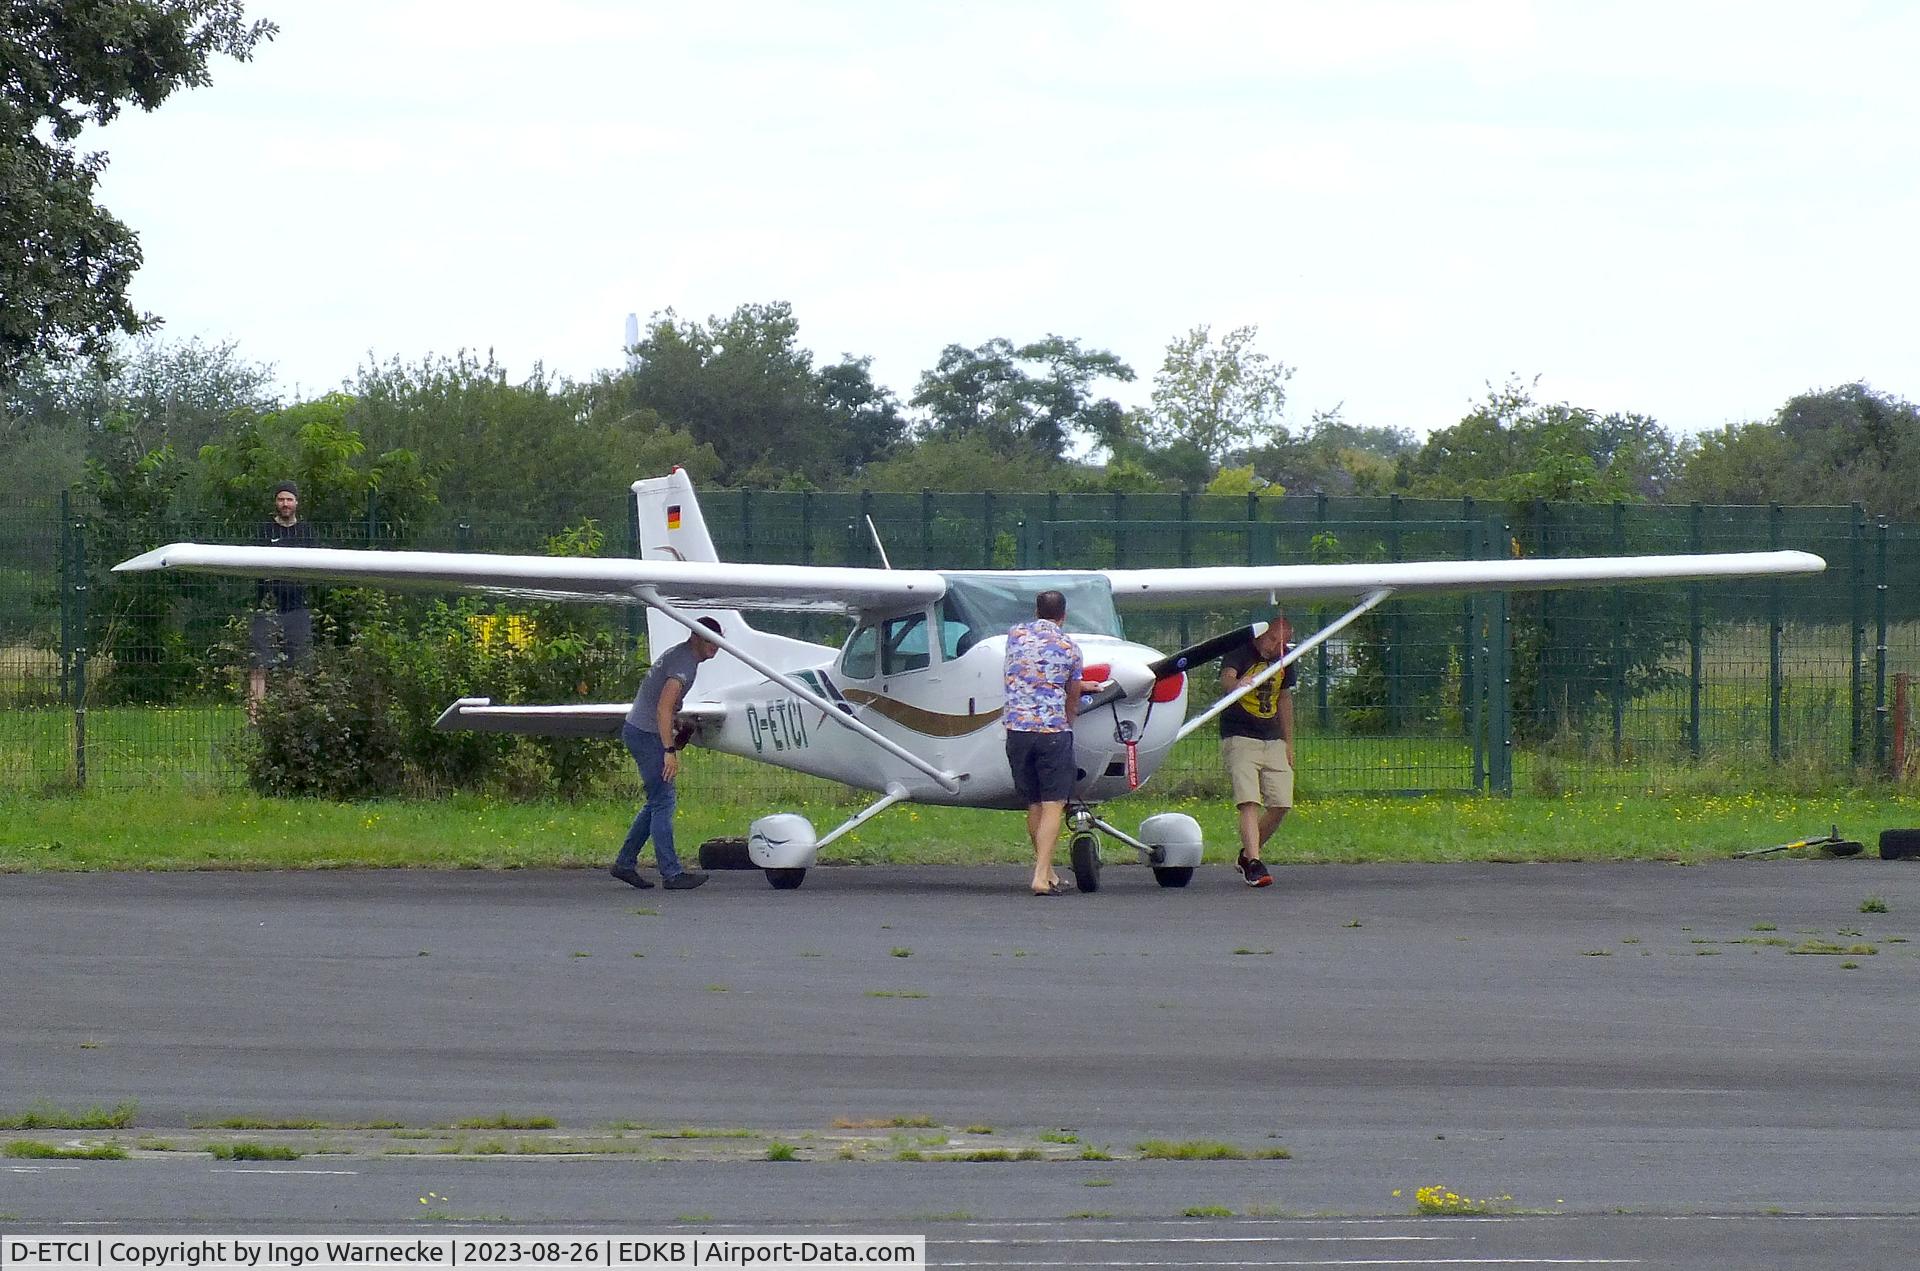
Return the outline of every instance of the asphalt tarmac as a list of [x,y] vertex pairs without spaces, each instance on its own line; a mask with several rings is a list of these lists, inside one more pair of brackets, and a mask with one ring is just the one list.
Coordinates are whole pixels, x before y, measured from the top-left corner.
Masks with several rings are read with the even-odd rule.
[[[218,1162],[196,1151],[138,1151],[130,1161],[0,1163],[0,1225],[29,1231],[88,1221],[123,1230],[383,1230],[425,1222],[553,1229],[926,1231],[937,1262],[978,1265],[1409,1265],[1912,1266],[1920,1239],[1920,1104],[1913,1098],[1920,1033],[1920,876],[1910,864],[1865,859],[1809,862],[1281,868],[1276,887],[1253,892],[1217,866],[1172,891],[1138,868],[1111,866],[1099,894],[1032,899],[1019,869],[817,868],[798,892],[773,892],[757,873],[722,874],[694,893],[637,892],[591,872],[359,872],[0,877],[0,1114],[136,1102],[135,1126],[117,1137],[187,1143],[214,1121],[398,1123],[406,1135],[472,1118],[698,1130],[692,1159],[654,1160],[643,1141],[604,1155],[412,1155],[397,1136],[283,1163]],[[1206,1141],[1289,1158],[1209,1161],[1136,1159],[1147,1140]],[[1417,1188],[1438,1184],[1494,1208],[1477,1218],[1413,1218]],[[1044,1149],[1046,1161],[898,1160],[984,1143]],[[6,1135],[79,1142],[103,1136],[70,1129]],[[856,1160],[838,1159],[849,1125],[869,1139]],[[764,1160],[770,1139],[797,1146],[794,1162]]]

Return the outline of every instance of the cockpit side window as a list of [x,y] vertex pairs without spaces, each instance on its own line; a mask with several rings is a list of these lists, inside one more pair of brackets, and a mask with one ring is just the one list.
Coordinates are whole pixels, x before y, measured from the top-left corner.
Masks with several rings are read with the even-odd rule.
[[873,679],[878,671],[878,651],[879,645],[877,628],[869,623],[856,629],[845,645],[841,660],[841,671],[848,679]]
[[883,673],[888,676],[927,668],[930,661],[926,613],[918,613],[886,621],[881,628],[881,657]]

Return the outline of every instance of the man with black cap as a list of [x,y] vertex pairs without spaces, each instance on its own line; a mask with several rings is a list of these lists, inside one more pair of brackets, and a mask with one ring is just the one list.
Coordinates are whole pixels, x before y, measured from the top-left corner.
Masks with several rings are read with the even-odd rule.
[[[300,583],[263,579],[257,583],[256,608],[251,620],[252,667],[249,684],[248,715],[254,715],[265,695],[267,671],[305,660],[311,650],[311,616],[304,587]],[[298,519],[299,490],[295,482],[286,479],[274,487],[275,516],[261,525],[257,541],[268,546],[310,548],[318,546],[311,524]]]

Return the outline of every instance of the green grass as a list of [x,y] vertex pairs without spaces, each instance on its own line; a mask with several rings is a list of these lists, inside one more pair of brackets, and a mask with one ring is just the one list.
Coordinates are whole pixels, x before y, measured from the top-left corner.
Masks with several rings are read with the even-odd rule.
[[215,1159],[235,1161],[290,1161],[300,1159],[303,1153],[293,1148],[282,1145],[268,1145],[250,1142],[208,1144],[206,1149]]
[[109,1109],[96,1105],[80,1111],[66,1109],[38,1100],[24,1112],[12,1115],[0,1114],[0,1130],[45,1129],[122,1129],[131,1125],[137,1111],[137,1104],[131,1101],[120,1103]]
[[[495,868],[604,866],[632,814],[631,802],[510,803],[463,795],[435,801],[379,801],[357,804],[263,799],[243,794],[157,789],[43,797],[0,795],[0,871],[179,869],[315,869],[353,867]],[[1678,798],[1651,796],[1340,798],[1303,801],[1283,826],[1270,857],[1276,864],[1393,861],[1715,860],[1739,850],[1790,839],[1838,821],[1859,838],[1920,821],[1920,799],[1876,789],[1818,794],[1715,794]],[[828,863],[1019,864],[1032,858],[1017,814],[916,806],[884,814],[828,848]],[[1215,863],[1230,860],[1237,839],[1225,799],[1159,799],[1151,787],[1111,809],[1119,821],[1161,810],[1185,811],[1200,820]],[[736,830],[767,806],[753,795],[718,803],[683,799],[678,833],[689,843]],[[844,802],[803,807],[819,825],[842,819]]]
[[1189,1141],[1146,1140],[1138,1144],[1136,1150],[1142,1159],[1179,1160],[1246,1160],[1250,1155],[1245,1149],[1223,1142],[1198,1140]]
[[29,1159],[83,1160],[127,1160],[127,1152],[115,1144],[106,1144],[88,1148],[73,1148],[32,1140],[18,1140],[5,1145],[4,1154],[8,1158]]
[[488,1118],[463,1120],[455,1123],[455,1128],[466,1130],[519,1130],[554,1129],[558,1125],[554,1118],[547,1116],[510,1116],[504,1112],[494,1117]]
[[796,1146],[777,1141],[768,1144],[766,1159],[771,1162],[790,1162],[798,1159]]

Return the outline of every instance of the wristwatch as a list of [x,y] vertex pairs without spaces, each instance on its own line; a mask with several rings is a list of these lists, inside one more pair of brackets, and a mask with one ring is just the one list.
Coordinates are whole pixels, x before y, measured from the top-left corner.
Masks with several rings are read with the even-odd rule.
[[668,746],[663,748],[663,754],[673,754],[678,752],[679,748],[678,746]]

